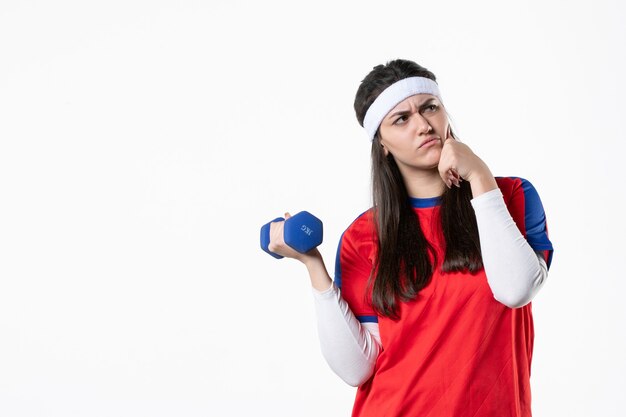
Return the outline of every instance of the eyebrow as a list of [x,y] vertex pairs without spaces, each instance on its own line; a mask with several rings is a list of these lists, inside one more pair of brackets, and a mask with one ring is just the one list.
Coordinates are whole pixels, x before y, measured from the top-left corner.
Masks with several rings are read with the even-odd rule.
[[[404,115],[410,113],[410,110],[400,110],[388,116],[387,119],[390,119],[398,115]],[[423,103],[419,106],[419,108],[420,110],[431,103],[431,102],[435,101],[435,98],[429,98]]]

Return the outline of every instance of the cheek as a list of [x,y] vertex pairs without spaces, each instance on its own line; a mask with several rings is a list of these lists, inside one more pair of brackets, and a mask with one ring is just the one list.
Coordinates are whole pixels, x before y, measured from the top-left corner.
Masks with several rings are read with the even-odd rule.
[[389,152],[390,152],[394,155],[400,157],[409,153],[413,151],[413,149],[411,149],[411,147],[406,144],[399,144],[389,148]]
[[431,114],[428,118],[428,120],[433,127],[441,127],[445,125],[448,118],[446,113],[442,111],[439,111],[434,114]]

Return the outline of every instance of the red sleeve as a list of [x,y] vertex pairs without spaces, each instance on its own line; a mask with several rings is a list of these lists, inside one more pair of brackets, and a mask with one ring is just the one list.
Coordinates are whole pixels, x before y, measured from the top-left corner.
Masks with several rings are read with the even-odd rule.
[[341,289],[341,294],[359,321],[364,322],[377,322],[378,318],[371,305],[371,297],[367,290],[367,285],[373,266],[375,258],[375,235],[372,218],[372,211],[368,210],[357,218],[346,230],[342,235],[338,246],[335,267],[335,275],[334,279],[335,285]]

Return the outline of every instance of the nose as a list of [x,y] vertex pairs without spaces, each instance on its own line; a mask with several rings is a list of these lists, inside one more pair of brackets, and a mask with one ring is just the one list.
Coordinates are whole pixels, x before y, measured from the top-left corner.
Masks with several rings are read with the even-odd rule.
[[417,121],[416,120],[416,125],[417,133],[420,134],[425,134],[429,132],[432,128],[430,124],[426,118],[420,114],[416,112],[415,114]]

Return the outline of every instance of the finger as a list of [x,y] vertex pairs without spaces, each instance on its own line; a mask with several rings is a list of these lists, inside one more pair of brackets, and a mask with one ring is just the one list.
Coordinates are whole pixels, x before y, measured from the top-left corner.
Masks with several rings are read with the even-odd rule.
[[449,184],[449,188],[453,185],[460,187],[460,182],[458,178],[457,178],[452,174],[451,173],[450,169],[447,174],[447,181],[445,181]]
[[268,247],[269,250],[275,253],[277,248],[283,243],[283,231],[282,222],[272,222],[270,225],[270,239]]
[[281,234],[282,236],[282,230],[284,226],[284,221],[277,221],[275,222],[271,222],[270,225],[270,234],[272,235],[276,235]]
[[291,216],[287,211],[285,214],[285,219],[287,219],[291,217]]
[[458,184],[458,179],[453,175],[449,175],[448,180],[449,178],[450,183],[456,185]]
[[462,178],[454,168],[450,168],[447,172],[448,179],[454,184],[455,184],[458,188],[460,183],[463,179]]

